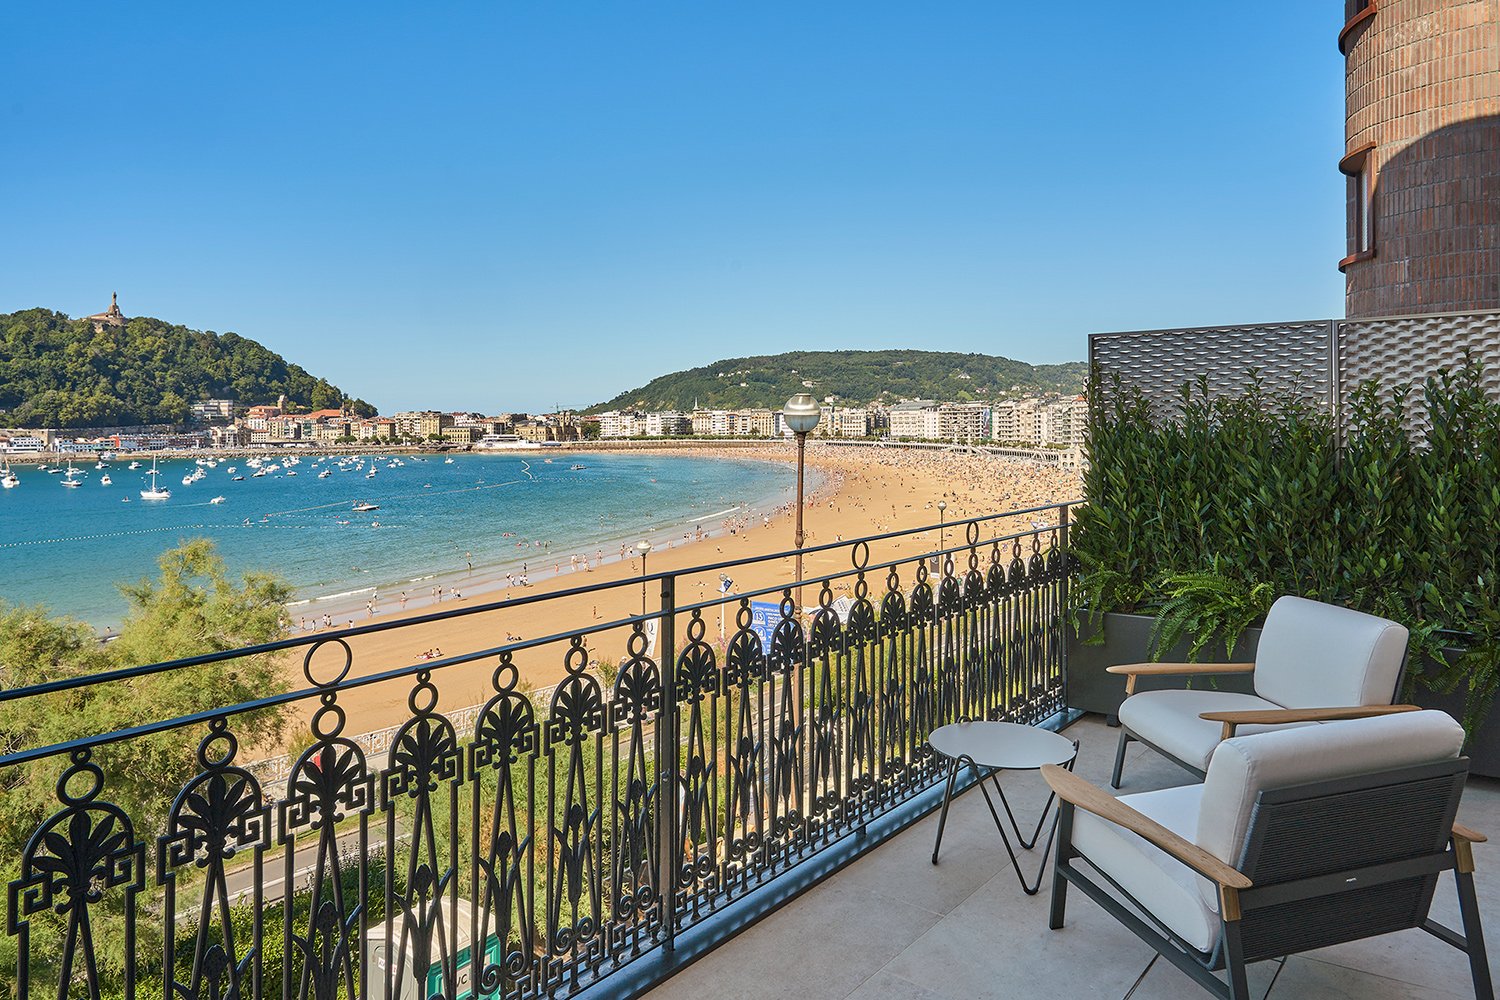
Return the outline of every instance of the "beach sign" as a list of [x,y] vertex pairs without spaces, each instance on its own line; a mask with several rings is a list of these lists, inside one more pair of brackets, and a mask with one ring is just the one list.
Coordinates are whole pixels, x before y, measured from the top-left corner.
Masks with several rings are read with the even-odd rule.
[[751,628],[760,639],[764,654],[769,655],[774,631],[781,618],[779,602],[752,601],[750,605],[751,615]]

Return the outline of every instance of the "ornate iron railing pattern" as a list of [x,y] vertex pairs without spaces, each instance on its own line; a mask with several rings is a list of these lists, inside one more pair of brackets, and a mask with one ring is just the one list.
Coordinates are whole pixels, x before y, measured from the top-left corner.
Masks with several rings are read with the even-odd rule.
[[[115,682],[265,651],[301,649],[306,690],[0,756],[0,773],[70,755],[56,790],[58,807],[27,844],[7,897],[7,930],[15,945],[14,984],[20,995],[160,997],[201,1000],[280,996],[285,1000],[420,996],[522,998],[572,995],[639,958],[937,783],[942,777],[925,735],[948,721],[985,718],[1037,723],[1064,709],[1063,630],[1069,573],[1067,504],[956,523],[961,544],[871,564],[872,548],[916,536],[900,532],[810,550],[848,549],[850,568],[802,582],[816,593],[816,609],[798,616],[795,580],[767,590],[678,606],[677,587],[686,572],[658,574],[660,605],[642,616],[385,673],[381,683],[410,683],[407,720],[392,734],[381,766],[350,731],[341,695],[356,684],[348,635],[400,626],[374,626],[110,675]],[[101,759],[139,731],[198,733],[197,773],[170,797],[159,831],[111,803]],[[233,726],[238,715],[300,700],[312,701],[311,744],[277,781],[263,780],[241,758]],[[490,699],[459,726],[440,710],[436,676],[451,664],[494,661]],[[563,646],[564,678],[540,701],[524,690],[515,655],[554,642]],[[626,654],[610,682],[589,667],[588,638],[610,628],[627,628]],[[767,645],[752,626],[751,598],[776,597],[779,614]],[[708,642],[706,611],[722,603],[734,617],[722,648]],[[100,937],[119,933],[126,958],[112,965],[100,958]],[[0,701],[51,694],[75,681],[0,693]],[[998,529],[1017,513],[1031,515],[1033,527],[1007,535]],[[834,608],[836,583],[853,596],[842,619]],[[38,949],[38,920],[62,945]],[[458,612],[468,614],[547,598],[527,598]],[[661,648],[647,641],[654,620]]]

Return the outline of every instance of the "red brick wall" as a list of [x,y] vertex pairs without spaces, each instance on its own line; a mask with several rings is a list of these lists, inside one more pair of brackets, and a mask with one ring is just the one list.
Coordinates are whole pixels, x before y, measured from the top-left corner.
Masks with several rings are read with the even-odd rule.
[[[1374,258],[1346,263],[1346,314],[1351,317],[1500,309],[1500,0],[1375,0],[1376,12],[1346,36],[1346,152],[1372,142]],[[1355,254],[1355,200],[1352,181],[1348,206],[1348,254]],[[1354,16],[1354,3],[1345,2],[1346,17]]]

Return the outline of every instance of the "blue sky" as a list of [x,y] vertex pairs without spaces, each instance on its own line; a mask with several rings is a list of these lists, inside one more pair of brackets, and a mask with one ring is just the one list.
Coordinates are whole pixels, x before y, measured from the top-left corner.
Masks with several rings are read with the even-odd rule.
[[1337,4],[1284,0],[1246,7],[1191,0],[1169,3],[658,3],[639,3],[4,4],[0,19],[0,312],[40,305],[79,315],[101,310],[118,290],[124,311],[252,337],[387,411],[418,406],[491,411],[589,405],[665,372],[730,357],[792,349],[919,348],[996,353],[1038,363],[1083,358],[1089,331],[1341,315],[1343,77]]

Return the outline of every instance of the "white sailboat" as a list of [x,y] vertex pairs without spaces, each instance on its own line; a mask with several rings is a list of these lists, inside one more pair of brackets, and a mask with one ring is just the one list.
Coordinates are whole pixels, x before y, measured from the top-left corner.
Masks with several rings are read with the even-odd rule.
[[171,495],[169,490],[158,487],[157,480],[158,472],[155,458],[153,458],[152,466],[150,472],[152,482],[150,490],[140,490],[140,499],[151,501],[163,501],[169,499]]
[[19,485],[19,479],[14,474],[11,469],[8,459],[4,459],[3,469],[0,469],[0,485],[5,489],[12,489]]
[[65,487],[70,488],[79,488],[83,483],[77,477],[79,474],[69,458],[65,476],[61,484]]

